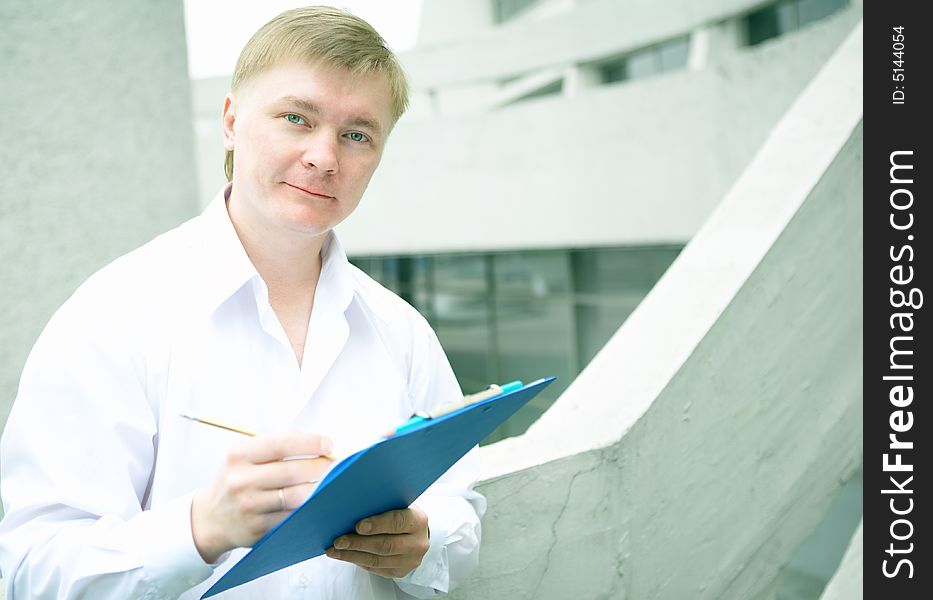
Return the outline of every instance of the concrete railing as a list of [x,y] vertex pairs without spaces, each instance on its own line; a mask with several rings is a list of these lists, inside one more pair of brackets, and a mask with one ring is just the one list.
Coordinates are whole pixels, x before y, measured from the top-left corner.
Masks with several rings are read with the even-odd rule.
[[480,489],[489,498],[480,568],[452,597],[461,599],[668,598],[748,599],[773,597],[776,576],[821,519],[842,484],[861,463],[861,318],[862,28],[859,24],[785,115],[718,208],[642,304],[551,409],[522,437],[505,440],[481,450],[488,470]]

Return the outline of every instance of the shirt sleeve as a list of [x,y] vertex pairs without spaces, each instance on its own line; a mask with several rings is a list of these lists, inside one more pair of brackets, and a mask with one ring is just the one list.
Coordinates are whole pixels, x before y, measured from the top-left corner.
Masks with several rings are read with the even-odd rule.
[[[420,566],[406,576],[395,580],[401,591],[412,597],[427,598],[447,593],[461,583],[477,565],[481,538],[481,519],[486,507],[486,499],[474,489],[478,471],[478,453],[475,447],[413,503],[427,513],[430,535],[430,546]],[[426,322],[413,350],[410,386],[413,403],[417,410],[426,411],[462,398],[462,393],[447,359],[433,331]]]
[[210,576],[214,570],[201,559],[191,536],[190,495],[144,511],[157,445],[157,415],[147,399],[146,366],[136,338],[140,331],[127,327],[127,320],[80,297],[80,290],[51,320],[27,360],[14,406],[0,444],[0,467],[5,518],[0,523],[0,562],[8,600],[24,598],[177,598],[182,592]]

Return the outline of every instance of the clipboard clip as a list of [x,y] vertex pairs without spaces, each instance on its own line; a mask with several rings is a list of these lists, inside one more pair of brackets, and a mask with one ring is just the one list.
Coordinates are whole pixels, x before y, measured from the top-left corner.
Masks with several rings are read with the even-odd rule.
[[472,394],[464,396],[461,401],[445,405],[429,412],[419,411],[402,424],[394,429],[387,432],[383,437],[390,437],[413,428],[429,420],[437,418],[463,408],[522,388],[524,384],[517,380],[502,385],[492,384],[485,390]]

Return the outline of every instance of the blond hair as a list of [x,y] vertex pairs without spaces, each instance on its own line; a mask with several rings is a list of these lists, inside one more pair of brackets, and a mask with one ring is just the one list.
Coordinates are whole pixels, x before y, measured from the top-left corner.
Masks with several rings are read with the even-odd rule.
[[[260,73],[283,62],[298,60],[313,64],[320,63],[328,66],[342,68],[359,75],[381,75],[387,78],[391,91],[393,115],[392,127],[408,107],[408,82],[401,64],[378,32],[364,20],[343,10],[325,6],[310,6],[285,11],[261,27],[245,45],[238,58],[231,83],[231,92],[236,93],[245,82]],[[233,180],[233,150],[227,150],[224,165],[227,181]]]

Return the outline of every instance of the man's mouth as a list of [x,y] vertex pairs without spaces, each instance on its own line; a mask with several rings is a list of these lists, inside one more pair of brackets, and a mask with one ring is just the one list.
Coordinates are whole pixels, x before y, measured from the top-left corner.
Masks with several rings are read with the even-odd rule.
[[285,182],[284,181],[285,185],[286,185],[303,193],[317,198],[333,200],[335,197],[326,193],[322,190],[317,189],[309,187],[305,187]]

